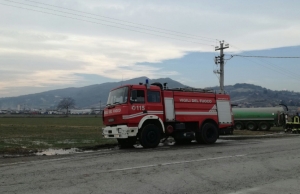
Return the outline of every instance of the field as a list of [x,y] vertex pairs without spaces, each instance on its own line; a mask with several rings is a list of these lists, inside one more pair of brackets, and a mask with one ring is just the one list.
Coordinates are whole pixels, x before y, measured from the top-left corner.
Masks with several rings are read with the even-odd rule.
[[[88,117],[79,116],[77,117],[0,117],[0,154],[24,154],[33,153],[50,148],[57,149],[77,148],[88,149],[95,149],[105,145],[110,145],[118,143],[113,139],[103,139],[101,133],[102,121],[101,117],[90,116]],[[279,127],[277,128],[273,128],[269,131],[258,131],[236,130],[234,131],[234,135],[261,135],[273,133],[277,133],[284,130]]]
[[2,118],[0,120],[0,154],[18,154],[35,152],[50,148],[91,148],[96,148],[105,144],[115,144],[116,140],[103,139],[101,134],[102,120],[100,117],[56,117],[51,118],[49,117],[35,118],[37,117],[27,118],[18,117],[10,118]]

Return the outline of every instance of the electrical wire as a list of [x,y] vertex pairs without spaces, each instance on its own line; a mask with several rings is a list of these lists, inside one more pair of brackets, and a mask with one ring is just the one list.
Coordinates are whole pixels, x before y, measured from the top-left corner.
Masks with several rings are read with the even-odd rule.
[[[144,26],[146,25],[135,26],[133,26],[138,24],[130,25],[118,22],[112,21],[105,19],[101,19],[93,17],[86,16],[74,13],[67,12],[54,9],[51,9],[43,7],[33,5],[24,3],[22,3],[10,0],[3,0],[5,1],[13,3],[27,6],[36,8],[43,9],[51,11],[59,12],[60,13],[72,15],[95,20],[106,22],[132,28],[135,28],[139,30],[145,30],[168,35],[186,38],[191,39],[199,40],[209,42],[214,42],[215,40],[216,39],[210,40],[206,40],[202,38],[197,38],[189,36],[183,35],[176,33],[165,32],[160,29],[161,30],[154,30],[147,27],[141,27],[139,26]],[[75,11],[75,10],[64,8],[62,8],[58,6],[52,6],[54,7],[58,7],[62,9],[70,10]],[[103,17],[104,16],[99,16],[95,14],[91,14],[84,12],[83,13],[91,15],[95,15],[99,17]],[[39,3],[34,1],[29,1],[30,2],[32,2]],[[52,5],[46,4],[44,4],[50,6]],[[80,12],[81,14],[81,11],[77,11],[75,12]],[[41,3],[39,4],[43,4],[45,3]],[[120,20],[123,22],[125,21]],[[125,22],[128,23],[130,22]]]
[[[262,59],[258,58],[257,60],[262,61],[260,62],[267,63],[265,64],[272,68],[274,68],[274,66],[278,68],[279,70],[280,68],[280,73],[282,74],[283,72],[287,74],[286,75],[290,76],[291,75],[296,77],[294,78],[298,79],[300,76],[300,75],[296,73],[293,71],[289,71],[288,69],[284,68],[281,67],[275,64],[271,64],[270,62],[267,62]],[[232,46],[243,52],[246,52],[244,51],[239,48],[235,46]],[[244,59],[246,59],[253,62],[253,61],[246,58]],[[278,72],[277,70],[274,71]]]
[[58,8],[67,10],[74,11],[86,14],[93,15],[99,17],[101,17],[109,19],[123,22],[131,24],[138,25],[146,27],[148,27],[161,30],[172,32],[179,34],[188,35],[186,36],[197,37],[212,40],[219,40],[217,39],[211,38],[203,36],[194,35],[186,33],[178,32],[179,31],[170,30],[162,28],[160,28],[152,26],[141,24],[127,21],[114,18],[101,15],[95,14],[90,13],[77,10],[73,9],[66,8],[58,6],[56,6],[48,4],[35,1],[29,0],[24,0],[26,1],[35,3],[44,5]]
[[282,56],[255,56],[241,55],[230,55],[232,56],[245,57],[260,58],[300,58],[300,57],[296,57]]
[[[288,78],[292,78],[300,81],[300,75],[290,71],[289,70],[276,65],[275,64],[267,63],[261,59],[259,59],[261,58],[257,59],[261,61],[261,63],[251,60],[248,58],[244,58],[247,60],[253,63],[257,64],[266,68],[273,71],[278,73],[282,75],[285,74],[283,75],[290,77]],[[231,46],[243,52],[245,52],[245,51],[236,46],[233,45],[229,43]],[[273,67],[276,66],[277,68],[277,69]],[[278,70],[279,69],[281,70]]]
[[198,42],[190,41],[167,36],[156,34],[146,32],[132,29],[116,26],[108,24],[100,23],[101,22],[96,22],[88,20],[81,19],[64,15],[63,15],[52,13],[47,12],[33,9],[27,8],[11,5],[6,4],[2,3],[0,3],[2,5],[8,6],[31,11],[47,14],[57,16],[63,17],[80,21],[82,21],[95,24],[103,25],[115,28],[126,30],[134,32],[142,33],[143,34],[147,34],[155,36],[157,36],[170,39],[177,40],[185,42],[189,42],[191,43],[205,45],[214,47],[214,45]]

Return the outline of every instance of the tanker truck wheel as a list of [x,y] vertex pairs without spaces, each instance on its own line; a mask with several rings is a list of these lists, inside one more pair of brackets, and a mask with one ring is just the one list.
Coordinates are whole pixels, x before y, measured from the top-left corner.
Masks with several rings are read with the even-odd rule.
[[149,125],[145,125],[141,130],[139,134],[139,141],[141,145],[145,148],[153,148],[157,147],[160,142],[161,138],[161,131],[156,125],[152,124],[147,124]]
[[235,122],[234,127],[236,130],[243,130],[244,128],[244,127],[242,122]]
[[257,128],[256,124],[253,122],[248,122],[246,125],[246,127],[248,130],[255,131]]
[[212,144],[216,142],[219,136],[218,131],[218,129],[216,125],[212,123],[205,123],[202,127],[201,129],[196,132],[196,141],[199,143]]
[[120,148],[132,148],[135,143],[136,145],[137,137],[129,137],[125,139],[117,139],[118,143]]
[[266,131],[270,129],[270,128],[269,124],[265,122],[261,122],[260,124],[259,122],[259,130],[264,131]]

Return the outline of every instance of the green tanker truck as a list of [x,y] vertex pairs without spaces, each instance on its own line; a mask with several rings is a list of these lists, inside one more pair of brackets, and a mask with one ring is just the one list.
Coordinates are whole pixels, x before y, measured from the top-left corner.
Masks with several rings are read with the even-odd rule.
[[235,129],[242,130],[242,129],[255,130],[259,129],[260,130],[265,131],[269,130],[272,126],[284,126],[286,122],[286,113],[283,107],[263,107],[261,108],[232,108],[233,115],[234,117]]

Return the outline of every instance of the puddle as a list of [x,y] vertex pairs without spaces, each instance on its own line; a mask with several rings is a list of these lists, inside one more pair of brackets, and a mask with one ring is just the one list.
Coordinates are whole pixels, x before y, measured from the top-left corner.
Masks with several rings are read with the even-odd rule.
[[[96,150],[84,150],[76,148],[71,148],[69,149],[49,149],[35,153],[36,155],[41,156],[46,155],[44,156],[57,155],[71,154],[80,153],[84,153],[93,152]],[[165,141],[167,142],[161,143],[157,146],[163,148],[169,148],[169,146],[173,146],[175,145],[175,141],[169,140]],[[234,140],[226,140],[218,139],[217,143],[220,143],[232,141]],[[144,148],[139,144],[135,144],[133,148],[142,149]],[[119,149],[117,145],[115,148],[110,148],[110,150],[115,149]],[[193,139],[192,144],[194,144],[197,142],[194,140]],[[98,149],[97,151],[99,151]]]
[[48,155],[46,156],[53,155],[57,155],[70,154],[88,152],[93,152],[91,151],[84,151],[80,149],[76,148],[71,148],[69,149],[49,149],[39,152],[38,152],[35,154],[39,156]]

